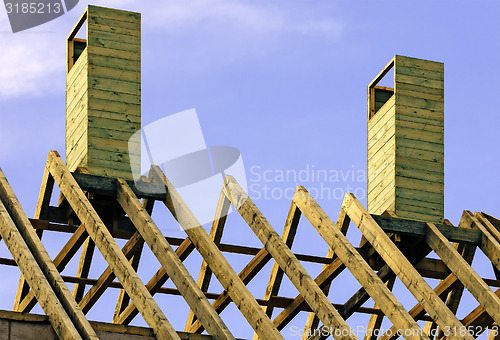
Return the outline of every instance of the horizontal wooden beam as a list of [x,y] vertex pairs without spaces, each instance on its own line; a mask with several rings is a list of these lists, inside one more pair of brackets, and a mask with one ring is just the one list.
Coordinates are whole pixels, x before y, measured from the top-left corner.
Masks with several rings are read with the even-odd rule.
[[[390,217],[386,216],[374,215],[370,215],[384,231],[389,232],[405,234],[415,236],[426,236],[428,232],[426,222]],[[481,245],[482,236],[481,232],[477,230],[453,227],[445,224],[435,224],[439,231],[451,242],[460,242],[471,243],[477,245]]]
[[[115,178],[98,176],[79,173],[73,173],[73,176],[81,189],[96,194],[112,197],[117,197],[117,192],[118,186]],[[162,185],[140,180],[138,181],[132,181],[128,180],[127,183],[138,198],[144,198],[164,201],[166,197],[166,192],[164,186]]]

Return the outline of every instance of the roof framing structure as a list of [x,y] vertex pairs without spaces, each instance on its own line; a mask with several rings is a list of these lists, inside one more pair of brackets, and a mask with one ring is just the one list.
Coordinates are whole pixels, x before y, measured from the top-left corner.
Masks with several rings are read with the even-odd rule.
[[[221,313],[233,302],[254,331],[254,339],[285,339],[283,331],[299,313],[309,313],[303,338],[320,339],[329,336],[340,339],[396,339],[402,329],[404,339],[473,339],[490,329],[490,339],[496,339],[497,326],[500,322],[500,278],[481,278],[471,266],[476,251],[480,250],[491,262],[497,275],[500,271],[500,220],[486,213],[465,211],[457,227],[446,221],[442,224],[402,219],[389,210],[382,215],[371,215],[351,193],[345,196],[337,221],[333,222],[304,187],[297,187],[282,234],[278,234],[233,177],[226,176],[210,233],[206,232],[159,167],[153,166],[148,177],[138,182],[90,175],[81,168],[72,174],[55,151],[51,151],[48,157],[35,216],[29,220],[0,169],[0,235],[13,257],[0,259],[0,264],[19,267],[22,274],[13,311],[28,314],[38,302],[60,339],[98,339],[96,324],[89,322],[85,316],[108,289],[121,289],[112,323],[126,326],[140,313],[157,339],[178,339],[206,335],[216,339],[235,339],[236,328],[225,323]],[[330,248],[325,257],[295,253],[291,250],[301,217],[306,218]],[[227,213],[232,205],[263,245],[259,248],[222,242]],[[167,315],[153,297],[157,294],[181,295],[189,306],[190,312],[184,331],[174,330]],[[186,233],[186,239],[164,236],[151,216],[156,203],[163,203]],[[362,287],[343,304],[332,303],[328,293],[336,280],[347,269]],[[137,272],[143,248],[148,246],[158,261],[158,271],[144,284]],[[54,258],[50,258],[41,241],[44,232],[70,233],[71,237]],[[249,284],[269,262],[273,264],[267,288],[261,295],[249,289]],[[405,308],[392,290],[396,280],[400,281],[418,302],[412,309]],[[366,334],[359,335],[345,322],[356,313],[371,314]],[[465,318],[459,319],[456,313],[465,289],[478,301]],[[109,265],[97,279],[89,278],[93,255],[97,249]],[[228,261],[227,253],[251,255],[251,259],[238,274]],[[183,263],[196,250],[204,258],[200,273],[192,273]],[[280,296],[280,288],[286,275],[299,293],[296,297]],[[79,264],[74,276],[61,275],[66,266],[81,248]],[[362,234],[361,243],[356,248],[346,236],[348,230],[355,226]],[[307,262],[323,264],[322,271],[314,278],[303,265]],[[49,205],[56,184],[62,193],[57,206]],[[223,292],[209,292],[210,283],[215,277],[223,288]],[[393,327],[376,336],[385,317]],[[116,239],[126,239],[126,244],[120,249]],[[170,279],[176,288],[163,287]],[[433,288],[428,278],[440,280]],[[67,283],[73,283],[73,293],[69,290]]]

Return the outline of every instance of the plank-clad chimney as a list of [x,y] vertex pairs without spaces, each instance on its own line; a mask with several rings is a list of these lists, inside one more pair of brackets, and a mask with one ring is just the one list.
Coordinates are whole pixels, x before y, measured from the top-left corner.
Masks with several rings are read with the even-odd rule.
[[[432,222],[443,222],[444,216],[444,65],[441,63],[396,55],[390,62],[368,86],[368,148],[367,152],[368,180],[368,212],[375,214],[381,214],[388,210],[393,211],[402,218]],[[394,72],[394,88],[377,85],[383,77],[387,75],[392,68]]]
[[[131,137],[140,129],[141,115],[141,14],[93,6],[89,6],[67,39],[68,56],[67,61],[66,94],[66,164],[72,172],[81,166],[94,175],[132,179],[131,165],[138,168],[140,161],[140,140],[130,142]],[[86,21],[87,39],[75,38]]]

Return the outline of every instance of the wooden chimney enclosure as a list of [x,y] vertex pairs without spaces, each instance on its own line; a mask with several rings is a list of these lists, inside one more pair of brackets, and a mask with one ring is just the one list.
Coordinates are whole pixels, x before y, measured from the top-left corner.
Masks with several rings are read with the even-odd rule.
[[[68,54],[66,92],[66,163],[71,172],[80,167],[85,168],[94,175],[132,179],[132,167],[140,167],[140,138],[131,139],[135,132],[140,131],[141,117],[141,14],[93,6],[89,6],[67,39]],[[75,38],[86,21],[87,39]]]
[[[442,63],[407,57],[399,56],[394,57],[376,78],[368,85],[368,143],[367,154],[368,176],[368,212],[381,215],[386,210],[394,211],[399,217],[441,223],[444,218],[444,67]],[[394,72],[394,88],[376,86],[379,82],[392,68]]]

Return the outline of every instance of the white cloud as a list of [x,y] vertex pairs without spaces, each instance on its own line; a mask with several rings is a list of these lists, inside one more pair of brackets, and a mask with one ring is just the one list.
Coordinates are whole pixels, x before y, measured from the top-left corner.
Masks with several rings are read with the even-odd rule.
[[[159,2],[123,0],[96,0],[94,4],[142,12],[145,31],[159,30],[172,37],[184,37],[192,32],[201,33],[204,56],[214,55],[199,67],[210,67],[210,62],[232,62],[242,55],[249,55],[248,50],[261,55],[280,47],[275,43],[290,35],[304,35],[316,38],[335,40],[341,35],[342,26],[339,21],[325,15],[318,10],[312,12],[296,6],[275,6],[226,0],[172,0]],[[0,11],[0,100],[24,95],[37,96],[60,92],[64,87],[65,43],[66,34],[73,25],[83,8],[81,4],[67,15],[28,31],[12,34],[5,11]]]

